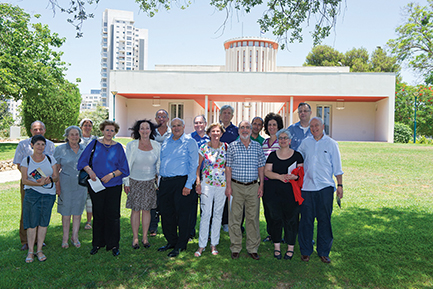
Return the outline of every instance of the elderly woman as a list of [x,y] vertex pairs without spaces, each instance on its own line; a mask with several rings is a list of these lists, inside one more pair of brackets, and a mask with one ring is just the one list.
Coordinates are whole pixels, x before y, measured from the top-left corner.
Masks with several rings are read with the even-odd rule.
[[132,131],[131,135],[134,140],[127,144],[126,153],[130,172],[130,176],[124,179],[124,190],[127,195],[126,208],[131,209],[131,225],[133,234],[132,247],[139,250],[139,243],[138,234],[140,223],[140,212],[142,217],[142,238],[141,242],[146,249],[150,247],[147,236],[150,223],[150,210],[156,208],[157,204],[157,199],[155,183],[157,175],[159,171],[160,161],[160,144],[154,140],[156,125],[149,120],[137,120],[131,129]]
[[[90,185],[88,188],[93,206],[93,215],[94,219],[93,226],[93,238],[92,243],[93,247],[90,252],[91,255],[96,254],[100,248],[105,247],[107,251],[112,250],[113,257],[120,254],[119,248],[120,232],[120,207],[122,187],[122,178],[129,175],[129,169],[128,164],[123,146],[113,140],[119,129],[119,125],[113,121],[105,120],[99,127],[103,135],[102,139],[94,140],[85,148],[78,162],[77,170],[85,169],[92,181],[100,180],[105,188],[101,191],[95,192]],[[92,150],[94,150],[91,166],[89,165]]]
[[303,158],[301,154],[290,148],[291,136],[288,129],[283,129],[277,132],[277,136],[280,147],[279,149],[271,153],[267,159],[265,167],[265,175],[268,179],[265,183],[265,191],[267,195],[270,221],[270,232],[274,245],[274,257],[278,259],[282,258],[280,246],[280,240],[282,240],[282,228],[284,228],[285,237],[284,241],[289,245],[284,256],[285,260],[292,258],[294,253],[294,247],[298,230],[300,206],[303,200],[301,194],[300,188],[302,187],[303,173]]
[[69,236],[71,217],[73,215],[71,243],[78,249],[81,245],[78,238],[78,233],[82,214],[87,195],[87,189],[79,185],[77,181],[79,172],[77,169],[77,163],[79,158],[84,150],[85,146],[80,144],[82,134],[80,128],[76,126],[69,126],[65,131],[64,137],[66,138],[66,143],[56,147],[54,155],[57,162],[57,169],[59,172],[59,182],[56,183],[56,190],[58,197],[58,202],[57,210],[62,216],[63,233],[62,248],[68,248],[69,246],[68,242]]
[[[93,127],[93,122],[90,118],[85,118],[81,120],[79,125],[82,131],[81,143],[86,147],[91,141],[98,138],[97,136],[91,134]],[[91,223],[92,215],[92,204],[89,193],[87,193],[86,203],[86,207],[87,219],[84,229],[88,230],[92,229]]]
[[[283,128],[283,121],[282,117],[278,114],[271,112],[266,115],[264,122],[265,133],[271,136],[265,140],[262,145],[263,150],[266,158],[268,157],[270,153],[280,148],[279,143],[276,134],[279,130]],[[265,219],[267,224],[267,230],[268,236],[263,240],[264,242],[271,241],[270,226],[269,210],[267,205],[266,186],[266,182],[267,178],[265,176],[265,190],[262,199]]]
[[56,188],[55,184],[58,180],[58,171],[56,165],[56,159],[52,156],[48,156],[43,153],[46,145],[46,139],[41,135],[34,135],[31,140],[31,146],[33,150],[33,154],[23,159],[20,164],[22,177],[22,183],[24,184],[25,194],[23,205],[23,221],[24,227],[27,231],[28,250],[28,254],[25,260],[27,264],[34,261],[34,245],[37,237],[37,250],[36,255],[39,261],[43,262],[47,259],[42,250],[48,226],[50,221],[52,208],[54,204],[56,196]]
[[[199,236],[199,247],[194,256],[200,257],[206,246],[208,241],[210,220],[213,206],[213,211],[210,240],[211,242],[211,252],[214,256],[218,254],[216,247],[219,243],[221,223],[225,200],[226,179],[225,178],[225,168],[227,144],[219,140],[225,131],[222,125],[218,123],[214,123],[209,126],[206,132],[210,137],[210,141],[202,145],[199,149],[199,165],[197,170],[196,191],[200,196],[201,216]],[[200,179],[200,173],[202,177]]]

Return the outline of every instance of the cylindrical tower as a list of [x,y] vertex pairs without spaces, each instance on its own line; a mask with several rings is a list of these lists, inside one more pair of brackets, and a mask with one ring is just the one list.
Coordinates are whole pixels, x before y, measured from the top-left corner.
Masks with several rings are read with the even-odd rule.
[[226,71],[251,72],[272,72],[276,71],[276,57],[278,49],[278,43],[270,39],[258,37],[240,37],[225,41],[224,45],[226,52]]

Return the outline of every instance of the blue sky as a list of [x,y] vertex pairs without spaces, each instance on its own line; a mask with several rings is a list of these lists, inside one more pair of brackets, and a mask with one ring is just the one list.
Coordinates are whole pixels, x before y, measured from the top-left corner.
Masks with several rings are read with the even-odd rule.
[[[70,63],[66,77],[73,82],[80,77],[82,81],[79,85],[81,93],[89,93],[92,88],[99,89],[100,73],[100,59],[101,25],[102,13],[106,8],[133,11],[136,27],[148,29],[149,33],[148,69],[154,69],[155,64],[212,65],[224,65],[225,61],[223,42],[229,39],[244,36],[260,36],[260,30],[257,21],[263,11],[263,7],[255,9],[249,14],[238,12],[229,19],[223,32],[220,28],[226,16],[224,12],[219,12],[209,5],[209,1],[201,0],[195,0],[190,7],[184,10],[174,7],[169,12],[161,10],[154,18],[147,17],[145,13],[141,12],[134,0],[100,0],[100,4],[91,6],[87,9],[87,13],[93,13],[96,17],[85,21],[83,28],[84,37],[76,39],[74,27],[66,22],[67,15],[59,11],[54,15],[48,0],[10,0],[6,2],[19,6],[31,15],[38,14],[43,15],[37,21],[48,25],[52,31],[67,39],[61,50],[64,51],[63,60]],[[370,53],[378,46],[385,47],[388,40],[396,37],[395,28],[403,22],[402,13],[402,8],[411,1],[405,0],[346,0],[344,8],[330,37],[324,40],[323,44],[329,45],[342,52],[355,48],[365,47]],[[312,48],[312,43],[307,26],[303,43],[290,44],[287,49],[278,51],[277,66],[300,66],[305,62],[305,58]],[[414,84],[418,81],[416,76],[408,69],[404,68],[402,73],[404,81]],[[263,36],[272,39],[276,39],[269,31]],[[67,4],[70,0],[57,0],[61,4]],[[416,1],[422,5],[428,4],[426,0]],[[312,21],[309,27],[313,27]]]

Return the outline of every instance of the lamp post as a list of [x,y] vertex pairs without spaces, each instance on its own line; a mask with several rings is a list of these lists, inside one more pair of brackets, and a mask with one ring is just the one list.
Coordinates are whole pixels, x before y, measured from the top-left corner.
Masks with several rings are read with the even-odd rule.
[[416,118],[417,108],[417,100],[418,92],[416,92],[415,95],[415,100],[414,107],[415,105],[414,116],[414,138],[413,143],[416,144],[416,132],[417,122]]
[[115,121],[115,98],[118,92],[116,91],[111,91],[111,92],[113,96],[113,121]]

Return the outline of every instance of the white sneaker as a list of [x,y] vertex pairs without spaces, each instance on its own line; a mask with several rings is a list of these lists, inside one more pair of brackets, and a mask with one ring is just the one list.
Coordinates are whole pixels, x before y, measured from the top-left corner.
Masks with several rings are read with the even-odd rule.
[[226,224],[222,226],[224,232],[229,232],[228,224]]

